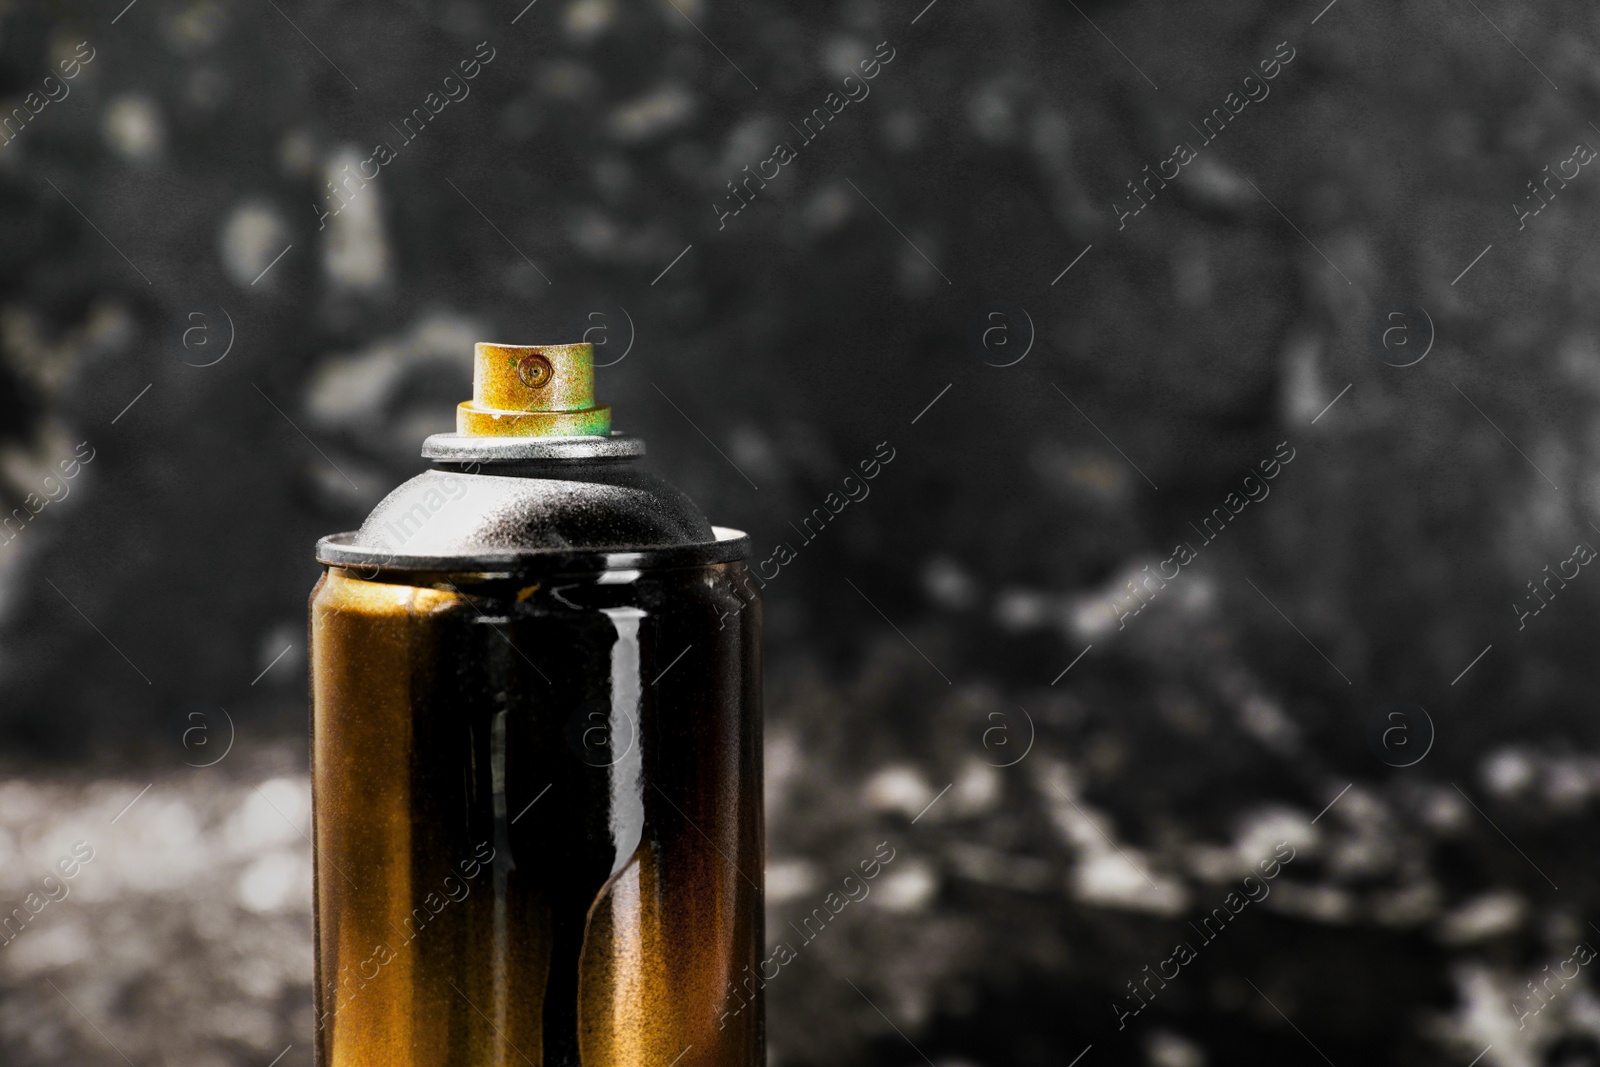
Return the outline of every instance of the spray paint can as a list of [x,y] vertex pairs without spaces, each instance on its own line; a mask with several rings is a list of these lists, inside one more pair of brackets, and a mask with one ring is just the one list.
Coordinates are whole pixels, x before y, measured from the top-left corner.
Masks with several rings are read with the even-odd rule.
[[435,465],[384,498],[358,530],[321,539],[316,556],[325,569],[310,599],[316,951],[316,1061],[319,1067],[758,1065],[765,1061],[761,995],[762,879],[760,605],[744,563],[749,539],[736,530],[712,527],[683,493],[639,468],[643,442],[610,430],[610,408],[594,403],[592,346],[476,345],[472,400],[458,406],[456,433],[429,436],[422,452]]

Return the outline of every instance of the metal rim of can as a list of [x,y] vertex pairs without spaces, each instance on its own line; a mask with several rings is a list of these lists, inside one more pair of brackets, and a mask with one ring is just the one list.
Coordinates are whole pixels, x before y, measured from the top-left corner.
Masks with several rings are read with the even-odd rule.
[[606,436],[588,435],[537,437],[486,437],[457,433],[440,433],[429,436],[423,443],[421,456],[439,462],[504,462],[551,459],[619,459],[639,457],[647,454],[643,438],[618,432]]
[[509,549],[468,554],[432,555],[396,553],[352,545],[355,530],[324,537],[317,542],[316,560],[324,565],[388,574],[439,572],[483,574],[568,573],[665,569],[745,561],[749,557],[750,539],[744,531],[713,525],[714,540],[681,545],[632,548],[623,547],[587,550],[555,549]]

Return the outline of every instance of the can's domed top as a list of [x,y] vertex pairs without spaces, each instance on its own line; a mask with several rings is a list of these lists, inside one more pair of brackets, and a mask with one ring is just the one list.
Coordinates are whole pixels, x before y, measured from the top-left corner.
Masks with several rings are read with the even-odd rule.
[[457,406],[457,433],[429,436],[422,451],[436,466],[401,485],[381,501],[356,532],[325,537],[318,545],[318,560],[331,565],[407,570],[492,570],[554,563],[603,569],[723,562],[745,557],[749,540],[738,531],[713,528],[695,504],[673,485],[637,467],[644,442],[610,430],[610,407],[595,403],[592,345],[510,345],[479,342],[475,345],[473,397]]

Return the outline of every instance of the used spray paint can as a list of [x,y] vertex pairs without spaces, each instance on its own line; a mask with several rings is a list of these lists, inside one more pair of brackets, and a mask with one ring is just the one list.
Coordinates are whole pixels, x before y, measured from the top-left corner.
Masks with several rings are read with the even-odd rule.
[[319,1066],[754,1067],[765,1061],[758,965],[763,941],[760,606],[745,566],[747,536],[710,525],[684,493],[638,468],[643,442],[610,430],[610,408],[594,403],[592,346],[476,345],[472,400],[458,406],[456,433],[429,436],[422,452],[435,466],[391,492],[356,531],[321,539],[316,556],[325,569],[310,599],[316,951],[316,1062]]

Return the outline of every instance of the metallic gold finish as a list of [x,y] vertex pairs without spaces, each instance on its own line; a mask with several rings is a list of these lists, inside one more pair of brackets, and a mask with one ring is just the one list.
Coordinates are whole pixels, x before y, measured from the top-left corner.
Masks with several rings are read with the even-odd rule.
[[461,574],[410,574],[402,581],[367,581],[351,570],[330,566],[312,594],[312,764],[316,874],[316,1063],[321,1067],[669,1067],[760,1067],[761,1049],[762,857],[759,607],[738,594],[750,581],[743,563],[648,571],[625,584],[572,574],[548,582]]
[[457,406],[457,432],[467,435],[489,437],[595,436],[610,433],[610,411],[607,405],[580,412],[536,412],[532,413],[486,412],[473,408],[470,401]]
[[603,435],[610,433],[610,408],[594,402],[593,348],[591,344],[523,346],[479,342],[475,346],[473,398],[457,406],[457,430],[462,434],[487,437]]

